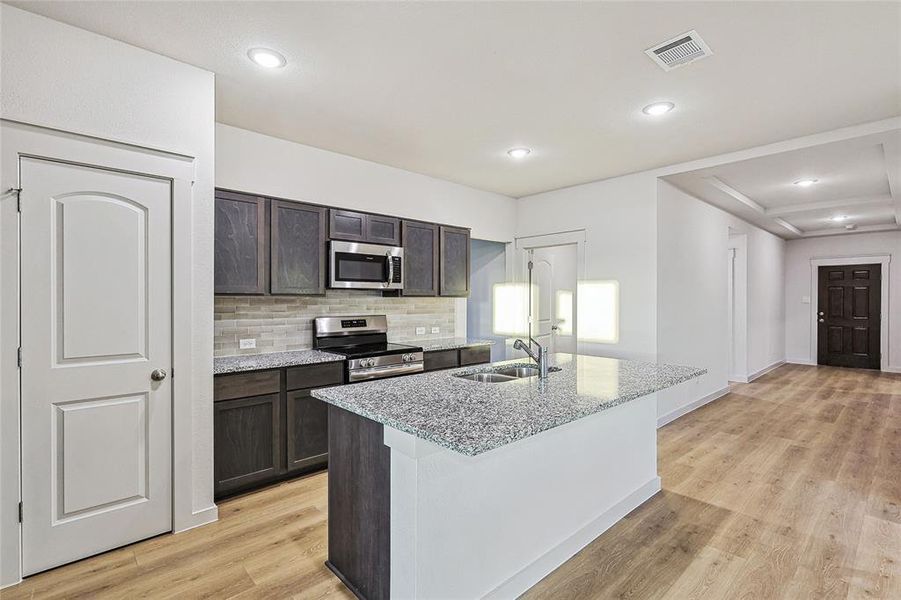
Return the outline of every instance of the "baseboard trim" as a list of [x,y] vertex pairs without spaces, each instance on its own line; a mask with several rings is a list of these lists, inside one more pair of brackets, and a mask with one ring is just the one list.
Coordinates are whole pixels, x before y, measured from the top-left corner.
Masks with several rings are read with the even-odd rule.
[[808,366],[817,366],[817,362],[804,358],[798,358],[794,359],[787,359],[785,363],[790,364]]
[[657,424],[658,428],[662,427],[692,411],[724,396],[729,393],[730,388],[727,386],[680,407],[673,411],[665,415],[658,417]]
[[748,383],[752,382],[757,379],[781,366],[787,363],[785,360],[779,360],[766,367],[755,372],[749,375],[748,379]]
[[173,533],[180,533],[214,522],[218,520],[218,507],[214,504],[198,511],[194,511],[187,523],[183,523],[177,529],[173,529]]
[[553,548],[482,597],[486,599],[516,598],[521,595],[631,512],[661,490],[661,480],[656,476],[637,489]]
[[0,585],[0,590],[5,589],[19,584],[23,581],[20,577],[18,580],[6,583]]

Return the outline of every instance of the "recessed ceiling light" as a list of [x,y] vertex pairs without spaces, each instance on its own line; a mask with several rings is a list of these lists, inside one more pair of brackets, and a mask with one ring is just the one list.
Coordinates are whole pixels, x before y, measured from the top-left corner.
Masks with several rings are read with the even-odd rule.
[[286,65],[286,58],[281,54],[273,50],[265,48],[252,48],[247,53],[249,58],[258,65],[267,68],[280,68]]
[[818,179],[812,178],[810,179],[802,179],[794,182],[794,184],[803,187],[809,187],[817,183],[818,183]]
[[840,222],[844,221],[848,219],[848,215],[838,215],[831,217],[831,220],[835,222]]
[[671,102],[656,102],[643,107],[642,112],[651,116],[660,116],[672,110],[676,106]]
[[531,153],[531,149],[523,147],[516,147],[518,148],[513,148],[507,151],[508,156],[515,159],[521,159],[527,156]]

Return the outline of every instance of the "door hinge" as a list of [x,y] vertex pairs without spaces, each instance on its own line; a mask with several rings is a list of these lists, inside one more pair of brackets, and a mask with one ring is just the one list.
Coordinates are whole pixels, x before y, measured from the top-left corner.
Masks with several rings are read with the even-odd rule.
[[21,213],[21,196],[22,188],[10,188],[8,191],[12,193],[15,193],[17,198],[17,212]]
[[23,503],[19,501],[18,506],[18,522],[21,523],[23,522]]
[[23,368],[22,367],[22,349],[20,346],[17,350],[17,364],[19,369]]

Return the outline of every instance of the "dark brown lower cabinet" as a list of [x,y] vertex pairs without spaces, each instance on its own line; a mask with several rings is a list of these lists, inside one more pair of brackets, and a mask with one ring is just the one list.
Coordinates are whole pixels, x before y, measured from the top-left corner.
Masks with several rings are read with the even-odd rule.
[[424,371],[432,371],[486,363],[490,362],[490,346],[484,345],[455,349],[430,351],[424,352]]
[[[312,397],[313,389],[343,384],[343,362],[336,362],[283,369],[216,376],[214,383],[214,442],[215,478],[214,493],[217,498],[245,491],[306,472],[323,468],[328,464],[328,409],[326,404]],[[244,398],[249,393],[259,394]]]
[[280,413],[280,393],[261,396],[219,401],[214,404],[214,430],[215,490],[217,495],[241,489],[276,478],[281,472],[280,435],[281,418]]
[[310,389],[287,392],[286,407],[286,472],[294,472],[307,469],[314,466],[327,464],[328,458],[328,404],[312,397]]

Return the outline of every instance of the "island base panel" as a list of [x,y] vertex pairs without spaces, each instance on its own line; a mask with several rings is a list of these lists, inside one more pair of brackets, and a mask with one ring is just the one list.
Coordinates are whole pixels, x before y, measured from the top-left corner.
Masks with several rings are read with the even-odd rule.
[[366,600],[387,600],[390,595],[390,449],[384,444],[383,425],[330,404],[329,411],[328,543],[329,558],[326,564],[357,597]]

